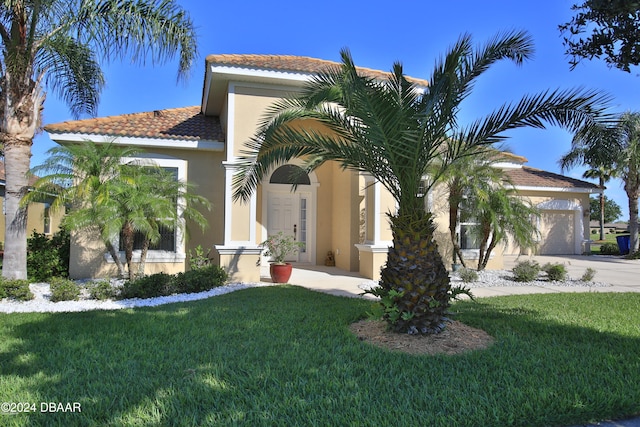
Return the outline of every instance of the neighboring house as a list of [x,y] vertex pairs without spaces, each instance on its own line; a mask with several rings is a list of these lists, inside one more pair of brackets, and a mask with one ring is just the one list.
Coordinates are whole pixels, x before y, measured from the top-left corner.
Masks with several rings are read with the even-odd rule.
[[[349,271],[359,271],[364,277],[377,278],[392,238],[386,215],[394,210],[395,202],[385,189],[366,175],[351,171],[343,171],[337,163],[327,163],[311,173],[291,174],[303,162],[295,160],[272,171],[248,203],[231,200],[234,164],[243,151],[245,142],[253,136],[268,107],[275,101],[296,91],[320,69],[339,64],[307,57],[254,55],[212,55],[207,57],[202,103],[197,106],[53,124],[45,128],[53,140],[61,144],[78,143],[85,141],[110,142],[144,148],[147,157],[162,166],[174,168],[178,176],[198,185],[197,192],[211,201],[214,209],[207,216],[211,227],[204,233],[193,230],[188,244],[182,235],[174,236],[172,249],[150,251],[146,271],[174,273],[186,269],[186,254],[197,245],[212,248],[214,260],[225,268],[234,280],[257,281],[260,277],[260,263],[264,263],[259,244],[269,235],[281,231],[293,235],[307,245],[290,261],[324,265],[328,252],[332,251],[337,268]],[[528,197],[542,209],[540,253],[582,253],[582,243],[588,233],[589,194],[600,192],[595,185],[523,166],[525,159],[513,155],[511,161],[502,164],[522,195]],[[75,233],[72,240],[71,277],[88,277],[114,274],[115,269],[97,236]],[[379,70],[359,69],[375,78],[387,75]],[[502,267],[502,253],[498,253],[489,266]],[[434,210],[440,198],[432,194],[430,198]],[[444,254],[448,249],[448,237],[440,243]],[[297,177],[297,190],[292,193],[292,176]],[[439,228],[446,233],[447,223],[439,220]],[[426,81],[412,80],[420,86],[427,86]],[[508,253],[515,253],[516,249],[507,248]]]
[[[30,236],[34,232],[50,235],[58,231],[64,212],[52,212],[49,207],[49,203],[33,203],[28,206],[27,221],[27,235]],[[4,250],[5,230],[5,208],[4,204],[5,196],[5,166],[4,161],[0,161],[0,202],[2,210],[2,214],[0,217],[0,241],[1,243],[0,250]],[[37,176],[30,179],[30,184],[37,180]]]
[[[604,227],[605,234],[610,234],[629,233],[629,227],[627,222],[616,222],[614,223],[606,223],[603,225]],[[593,235],[599,235],[594,238],[599,238],[600,228],[599,221],[595,220],[590,220],[590,231],[592,235],[592,239],[594,239]]]

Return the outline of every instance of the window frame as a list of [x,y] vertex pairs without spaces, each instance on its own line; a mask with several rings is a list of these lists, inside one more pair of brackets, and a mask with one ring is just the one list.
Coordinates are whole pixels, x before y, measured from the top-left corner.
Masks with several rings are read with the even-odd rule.
[[[149,153],[145,153],[134,157],[126,157],[121,160],[126,163],[133,162],[142,165],[157,166],[163,168],[172,168],[177,170],[177,180],[183,182],[187,182],[187,171],[188,161],[164,155]],[[175,247],[174,251],[149,249],[147,253],[146,263],[178,263],[186,260],[186,245],[184,233],[184,219],[180,218],[181,225],[175,229]],[[133,251],[133,262],[140,262],[141,258],[141,250],[137,249]],[[181,218],[184,208],[179,198],[177,202],[178,214]],[[118,235],[112,243],[114,248],[120,248],[120,236]],[[105,260],[109,263],[115,263],[107,251],[104,255]],[[121,260],[125,259],[125,251],[118,251]]]

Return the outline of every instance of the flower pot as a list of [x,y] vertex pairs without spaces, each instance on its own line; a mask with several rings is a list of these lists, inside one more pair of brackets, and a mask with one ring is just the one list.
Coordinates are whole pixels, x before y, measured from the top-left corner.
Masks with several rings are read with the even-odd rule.
[[292,266],[289,262],[285,264],[270,264],[270,274],[271,278],[274,283],[287,283],[289,280],[292,273]]

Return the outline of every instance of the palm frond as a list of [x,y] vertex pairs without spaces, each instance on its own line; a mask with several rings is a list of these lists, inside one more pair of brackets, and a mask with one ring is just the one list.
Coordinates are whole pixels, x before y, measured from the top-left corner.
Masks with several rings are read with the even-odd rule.
[[76,118],[84,113],[94,116],[97,112],[97,108],[99,101],[99,96],[105,84],[104,76],[91,48],[87,45],[80,44],[73,38],[63,34],[58,35],[45,41],[38,52],[36,63],[40,71],[45,77],[44,83],[53,89],[56,94],[69,106],[72,113]]

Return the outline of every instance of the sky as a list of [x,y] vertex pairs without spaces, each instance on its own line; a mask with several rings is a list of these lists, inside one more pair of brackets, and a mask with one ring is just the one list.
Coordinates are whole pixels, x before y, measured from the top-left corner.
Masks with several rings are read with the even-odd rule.
[[[389,71],[395,62],[402,62],[406,75],[427,80],[436,63],[462,34],[469,33],[478,47],[497,34],[515,30],[528,31],[536,48],[533,58],[521,66],[508,62],[497,63],[479,78],[470,97],[462,105],[460,117],[462,123],[482,117],[507,102],[515,102],[525,95],[547,90],[580,88],[600,90],[612,97],[611,108],[613,112],[640,111],[640,71],[636,69],[628,73],[607,66],[603,60],[584,61],[571,71],[558,25],[569,22],[574,13],[570,8],[577,0],[463,0],[446,2],[439,0],[406,0],[395,2],[375,0],[325,0],[317,2],[281,0],[241,0],[221,2],[196,0],[177,0],[190,14],[197,28],[199,56],[186,81],[177,82],[177,59],[160,66],[132,64],[127,62],[102,64],[107,83],[101,97],[98,112],[99,117],[197,105],[201,102],[206,56],[210,54],[267,54],[296,55],[338,61],[340,49],[349,48],[357,66]],[[528,159],[528,166],[560,173],[558,161],[570,148],[572,135],[565,130],[552,127],[544,130],[521,129],[508,133],[507,146],[511,151]],[[67,106],[51,94],[46,101],[43,119],[45,125],[73,119]],[[621,206],[624,220],[628,220],[628,202],[620,181],[610,181],[605,194]],[[34,140],[32,166],[39,164],[46,158],[46,151],[55,145],[45,132]],[[575,168],[564,173],[580,179],[584,168]]]

